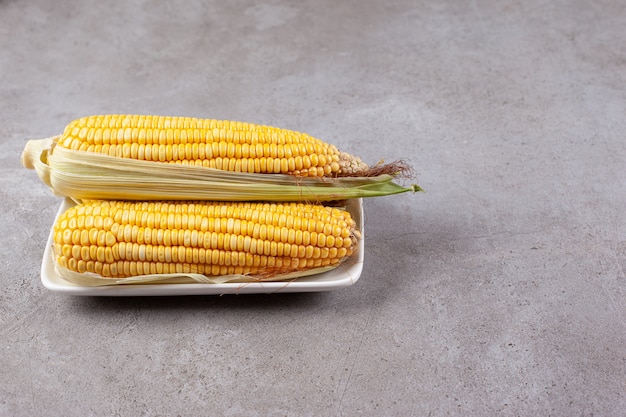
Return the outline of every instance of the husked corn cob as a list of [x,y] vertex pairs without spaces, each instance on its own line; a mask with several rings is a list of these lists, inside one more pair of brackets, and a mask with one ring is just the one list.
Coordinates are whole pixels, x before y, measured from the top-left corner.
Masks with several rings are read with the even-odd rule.
[[326,266],[337,266],[354,251],[359,233],[349,212],[342,209],[302,203],[265,203],[243,202],[230,203],[205,201],[199,202],[134,202],[93,200],[72,207],[59,216],[53,230],[55,259],[59,266],[80,273],[88,272],[111,278],[121,278],[151,274],[196,273],[211,276],[236,274],[269,277],[278,274]]
[[106,115],[80,118],[68,124],[56,145],[69,149],[106,154],[115,157],[209,167],[229,171],[255,173],[279,173],[307,177],[366,176],[369,167],[357,157],[341,152],[334,146],[303,133],[273,127],[239,122],[181,117],[169,117],[134,115]]

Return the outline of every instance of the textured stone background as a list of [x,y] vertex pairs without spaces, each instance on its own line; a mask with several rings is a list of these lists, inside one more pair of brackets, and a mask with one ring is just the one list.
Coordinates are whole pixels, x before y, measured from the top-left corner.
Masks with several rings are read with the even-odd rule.
[[[626,165],[626,7],[622,1],[384,1],[160,2],[32,1],[0,0],[0,280],[0,415],[292,416],[387,415],[620,416],[626,408]],[[147,298],[77,298],[51,292],[41,286],[39,272],[45,241],[60,200],[18,163],[26,139],[55,135],[75,116],[112,112],[182,115],[252,121],[305,131],[360,155],[367,162],[405,158],[415,166],[425,193],[365,201],[367,239],[364,272],[355,286],[329,293]]]

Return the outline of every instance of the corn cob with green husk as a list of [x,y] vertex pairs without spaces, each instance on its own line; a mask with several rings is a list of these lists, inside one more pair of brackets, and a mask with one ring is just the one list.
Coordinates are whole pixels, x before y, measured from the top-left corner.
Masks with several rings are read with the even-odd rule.
[[53,228],[53,247],[54,257],[59,273],[67,279],[90,283],[106,281],[115,283],[134,282],[153,282],[164,278],[187,277],[202,282],[207,282],[216,277],[230,277],[224,280],[257,281],[295,278],[329,270],[338,266],[355,251],[360,234],[358,226],[349,211],[335,207],[301,203],[210,202],[206,201],[186,202],[138,202],[93,200],[71,207],[58,217]]
[[43,140],[29,141],[22,156],[22,162],[26,167],[37,169],[38,176],[58,194],[80,199],[151,199],[268,200],[307,200],[318,201],[387,195],[421,190],[416,184],[405,188],[392,181],[411,169],[400,162],[369,167],[357,157],[340,151],[334,146],[306,134],[284,129],[247,123],[192,118],[127,115],[109,115],[80,118],[70,123],[61,135]]

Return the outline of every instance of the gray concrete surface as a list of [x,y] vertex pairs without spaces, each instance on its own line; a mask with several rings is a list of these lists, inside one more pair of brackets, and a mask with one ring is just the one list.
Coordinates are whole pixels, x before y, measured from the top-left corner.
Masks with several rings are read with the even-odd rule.
[[[0,416],[375,416],[623,416],[626,409],[626,146],[626,7],[623,1],[382,1],[162,2],[30,1],[0,0],[0,251],[2,287],[0,294]],[[41,287],[39,272],[46,236],[60,202],[18,160],[26,139],[56,135],[73,117],[111,112],[183,115],[259,122],[304,131],[327,140],[372,162],[405,158],[415,167],[426,193],[368,200],[365,204],[367,235],[364,271],[357,285],[329,293],[147,298],[85,298],[56,294]]]

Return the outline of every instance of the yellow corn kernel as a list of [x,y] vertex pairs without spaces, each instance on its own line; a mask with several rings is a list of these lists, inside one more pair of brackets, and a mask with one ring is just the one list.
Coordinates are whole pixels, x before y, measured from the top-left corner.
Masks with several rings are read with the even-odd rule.
[[59,216],[54,226],[54,250],[58,265],[75,271],[97,273],[105,277],[121,278],[144,274],[186,272],[193,272],[209,275],[240,274],[268,276],[299,271],[322,265],[336,266],[353,253],[359,234],[349,213],[337,208],[301,203],[211,202],[145,202],[92,200],[71,208]]
[[74,150],[101,153],[120,158],[129,158],[157,162],[201,166],[230,171],[260,173],[278,173],[302,176],[348,176],[366,172],[368,168],[359,158],[340,151],[334,146],[304,133],[268,126],[230,121],[194,118],[126,115],[104,115],[80,118],[68,124],[58,142],[58,146]]

